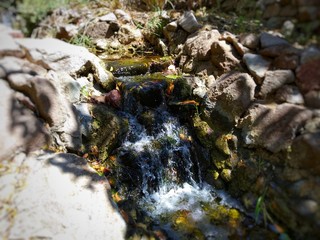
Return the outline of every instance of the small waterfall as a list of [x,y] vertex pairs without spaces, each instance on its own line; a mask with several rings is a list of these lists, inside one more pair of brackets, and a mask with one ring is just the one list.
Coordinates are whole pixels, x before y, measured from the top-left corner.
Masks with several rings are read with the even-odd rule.
[[165,94],[166,83],[159,81],[127,82],[121,81],[125,85],[123,118],[128,119],[129,131],[123,143],[116,151],[118,166],[116,172],[119,193],[134,202],[135,206],[151,219],[153,225],[149,228],[160,229],[166,233],[170,239],[187,239],[191,238],[202,239],[226,239],[237,231],[240,218],[238,209],[241,209],[235,201],[231,201],[223,192],[219,192],[206,183],[202,181],[199,164],[195,158],[194,141],[187,127],[180,124],[179,119],[172,114],[166,105]]
[[127,115],[129,119],[129,132],[125,141],[119,149],[119,158],[125,162],[129,159],[137,168],[136,174],[140,174],[138,179],[143,196],[147,196],[161,190],[162,191],[169,190],[174,187],[187,183],[196,185],[193,169],[195,165],[191,159],[190,146],[190,137],[186,128],[180,125],[177,118],[171,116],[167,111],[162,111],[161,114],[163,123],[158,128],[155,134],[148,134],[144,126],[139,123],[133,116]]

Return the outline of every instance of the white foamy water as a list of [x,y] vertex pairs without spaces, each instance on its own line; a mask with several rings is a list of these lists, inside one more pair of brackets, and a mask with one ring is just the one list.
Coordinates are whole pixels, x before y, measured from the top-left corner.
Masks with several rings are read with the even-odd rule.
[[211,186],[206,185],[205,187],[201,188],[197,186],[193,186],[189,183],[185,183],[181,186],[174,186],[169,190],[167,185],[161,186],[160,190],[150,195],[143,199],[141,203],[147,206],[151,216],[160,216],[163,214],[176,212],[178,210],[186,210],[191,212],[195,220],[202,218],[204,214],[202,210],[202,203],[213,202],[215,197],[214,197]]

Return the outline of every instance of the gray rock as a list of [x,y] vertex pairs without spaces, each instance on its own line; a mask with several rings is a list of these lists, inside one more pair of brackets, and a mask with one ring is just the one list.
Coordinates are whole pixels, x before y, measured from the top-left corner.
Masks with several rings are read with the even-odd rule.
[[305,102],[306,106],[313,108],[320,108],[320,90],[312,90],[310,91],[304,95]]
[[296,208],[295,208],[297,212],[303,216],[306,216],[311,215],[316,213],[319,207],[317,202],[313,200],[303,200],[298,203],[297,204]]
[[132,19],[130,15],[121,9],[117,9],[114,11],[115,15],[119,18],[119,20],[125,23],[128,23],[132,21]]
[[259,94],[262,98],[266,98],[268,94],[275,92],[276,90],[285,84],[291,83],[294,82],[295,78],[294,73],[290,70],[275,70],[273,71],[267,71],[265,75],[265,77],[261,86],[261,90],[260,90]]
[[270,61],[260,55],[256,54],[247,53],[243,55],[243,60],[248,68],[250,72],[256,79],[258,84],[261,84],[262,80],[269,68],[271,63]]
[[67,73],[63,72],[55,72],[51,70],[48,72],[48,76],[58,85],[62,95],[71,103],[76,103],[80,101],[80,97],[81,85],[69,75]]
[[[112,28],[111,23],[108,23],[104,21],[102,22],[93,22],[88,25],[84,33],[82,34],[84,34],[92,39],[103,38],[109,38],[113,36],[115,31],[119,29],[113,29],[113,26]],[[116,25],[114,22],[113,25]]]
[[291,36],[295,28],[295,26],[293,22],[289,20],[288,20],[284,22],[282,26],[281,31],[285,36]]
[[257,49],[259,46],[259,36],[255,35],[257,34],[249,33],[251,34],[241,34],[239,38],[240,42],[243,46],[248,47],[250,49]]
[[201,26],[198,22],[194,15],[191,11],[187,11],[178,19],[178,23],[183,29],[189,33],[192,33],[198,30]]
[[227,32],[224,32],[221,37],[220,40],[224,40],[233,45],[233,46],[237,51],[240,56],[242,56],[246,53],[249,52],[249,49],[245,47],[240,43],[236,37],[236,36],[231,33]]
[[59,39],[61,39],[65,41],[67,40],[71,40],[74,37],[79,33],[79,26],[78,26],[74,24],[67,24],[63,25],[58,28],[58,32],[57,32],[55,37]]
[[177,21],[173,21],[173,22],[168,23],[165,27],[166,30],[170,32],[175,32],[177,30],[178,26],[178,22]]
[[71,149],[79,149],[81,142],[81,137],[79,129],[79,125],[74,111],[71,104],[67,100],[61,93],[59,87],[59,83],[55,83],[52,79],[38,76],[32,76],[24,74],[12,74],[7,78],[12,88],[25,94],[31,99],[35,106],[38,114],[50,125],[52,134],[59,146],[64,146]]
[[193,34],[188,37],[185,43],[184,48],[184,52],[189,56],[196,59],[197,60],[203,61],[211,59],[210,58],[211,52],[211,47],[213,43],[218,41],[220,36],[220,33],[216,30],[212,30],[210,31],[202,31],[196,34]]
[[115,14],[111,12],[109,13],[104,15],[100,17],[99,18],[100,21],[109,22],[116,22],[117,20],[117,18]]
[[1,117],[0,126],[0,161],[9,158],[14,154],[23,151],[29,152],[45,146],[49,141],[49,134],[48,130],[40,120],[36,118],[35,114],[24,106],[26,100],[19,102],[14,92],[5,80],[0,79],[0,87],[2,95],[0,101],[0,113]]
[[100,62],[100,59],[93,54],[89,52],[86,48],[69,44],[65,42],[55,39],[48,38],[46,39],[32,39],[27,38],[23,39],[16,39],[16,42],[20,45],[26,50],[27,54],[27,58],[32,62],[40,65],[45,68],[49,70],[62,71],[67,72],[70,76],[74,77],[84,72],[89,68],[93,71],[95,79],[98,82],[104,87],[108,87],[109,84],[112,79],[112,74],[104,69],[104,68]]
[[80,124],[80,130],[81,134],[87,137],[88,137],[92,128],[92,123],[93,119],[89,111],[89,105],[86,103],[82,103],[74,105],[77,111],[78,120]]
[[287,164],[291,167],[297,169],[297,168],[304,169],[308,169],[318,174],[320,173],[320,134],[319,130],[312,133],[306,133],[297,137],[294,141],[292,145],[292,150],[287,160]]
[[121,26],[118,32],[118,39],[120,43],[125,44],[129,44],[135,41],[142,41],[143,36],[140,30],[136,28],[130,24],[126,24]]
[[257,147],[262,147],[274,153],[287,149],[295,138],[298,131],[304,124],[307,120],[311,118],[313,114],[312,111],[304,107],[286,103],[278,105],[272,105],[254,104],[248,111],[248,112],[239,125],[242,130],[242,134],[246,144]]
[[320,49],[315,47],[309,47],[305,49],[301,54],[300,62],[302,65],[310,61],[320,59]]
[[254,92],[256,85],[253,79],[249,75],[245,73],[234,72],[232,73],[227,73],[223,75],[214,82],[212,87],[208,93],[208,98],[213,106],[213,110],[217,111],[222,115],[228,118],[228,120],[234,123],[238,121],[243,113],[247,110],[251,103],[254,99]]
[[1,32],[0,37],[0,57],[7,56],[23,57],[24,56],[24,52],[23,51],[17,43],[15,43],[14,38],[8,34],[4,32]]
[[237,57],[237,54],[235,50],[232,46],[232,45],[226,43],[226,41],[222,40],[223,41],[218,41],[214,42],[211,46],[211,61],[214,66],[219,70],[219,75],[237,68],[240,68],[240,61]]
[[[110,191],[110,186],[105,178],[101,177],[88,166],[85,159],[76,156],[72,154],[59,154],[41,153],[27,157],[20,155],[16,156],[13,161],[6,163],[13,171],[1,174],[0,179],[2,183],[10,187],[0,189],[0,201],[2,206],[6,206],[6,210],[1,212],[1,238],[6,239],[101,239],[106,238],[114,240],[125,238],[126,226],[124,221],[115,207],[109,197]],[[10,218],[10,210],[15,212],[14,218]]]
[[260,36],[260,43],[262,48],[267,48],[272,46],[281,45],[289,45],[288,41],[283,38],[279,37],[280,36],[275,36],[269,33],[263,32]]
[[296,86],[292,85],[284,85],[284,86],[278,89],[275,96],[275,100],[277,103],[281,103],[285,102],[295,104],[302,105],[304,104],[304,100],[303,96],[299,90],[300,89]]
[[1,70],[3,71],[3,78],[7,78],[9,75],[14,74],[19,74],[17,73],[23,74],[27,74],[31,76],[33,76],[37,75],[42,76],[46,75],[47,71],[46,69],[39,65],[30,62],[24,59],[22,59],[10,56],[6,56],[8,57],[1,58],[0,61]]

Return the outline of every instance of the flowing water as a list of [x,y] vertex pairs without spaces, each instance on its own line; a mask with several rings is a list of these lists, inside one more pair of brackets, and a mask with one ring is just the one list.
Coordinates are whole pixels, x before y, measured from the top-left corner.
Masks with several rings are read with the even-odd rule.
[[[129,131],[125,140],[117,150],[117,155],[119,166],[117,173],[117,179],[122,182],[122,194],[127,198],[134,199],[137,208],[141,209],[152,221],[154,229],[159,228],[171,239],[227,239],[233,235],[240,235],[238,226],[242,223],[241,208],[238,203],[227,196],[224,192],[218,191],[202,180],[199,164],[194,157],[193,144],[194,140],[186,127],[180,124],[178,118],[172,115],[163,102],[152,108],[140,106],[133,98],[127,96],[127,103],[137,107],[123,106],[128,111],[122,114],[129,120]],[[150,117],[141,117],[146,115]]]

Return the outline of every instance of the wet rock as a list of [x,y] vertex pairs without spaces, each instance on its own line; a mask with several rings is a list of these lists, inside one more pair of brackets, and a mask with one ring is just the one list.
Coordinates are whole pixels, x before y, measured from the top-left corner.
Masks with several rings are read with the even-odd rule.
[[230,182],[232,178],[231,174],[231,170],[229,169],[223,169],[221,172],[221,177],[224,181],[229,182]]
[[262,80],[269,68],[271,63],[270,61],[260,55],[248,53],[247,53],[243,55],[243,60],[248,68],[250,72],[255,78],[256,79],[258,84],[262,84]]
[[260,90],[259,94],[262,98],[266,98],[268,94],[275,92],[276,90],[285,84],[291,83],[294,82],[295,78],[294,73],[290,70],[276,70],[274,71],[268,71],[266,72],[264,80],[261,86],[261,90]]
[[210,52],[212,44],[215,42],[217,42],[220,36],[220,34],[217,30],[213,30],[211,31],[203,31],[199,33],[190,35],[187,39],[185,44],[184,46],[184,50],[187,55],[198,60],[204,61],[205,60],[209,60],[211,52]]
[[249,34],[241,34],[239,38],[241,44],[246,47],[254,50],[258,48],[260,43],[259,40],[260,40],[258,35],[251,33]]
[[224,73],[237,68],[240,68],[240,61],[237,57],[235,50],[232,46],[228,44],[224,41],[215,41],[211,46],[211,61],[215,67],[217,67],[219,71],[219,75]]
[[297,86],[291,85],[284,85],[284,86],[278,89],[275,96],[275,100],[277,103],[281,103],[285,102],[295,104],[302,105],[304,104],[304,100],[303,96],[300,92]]
[[306,121],[312,117],[313,113],[306,108],[291,104],[284,103],[276,106],[271,105],[255,104],[248,110],[248,112],[239,125],[242,130],[242,134],[246,144],[253,146],[258,146],[263,147],[274,153],[288,148],[291,144],[300,128],[304,125]]
[[0,103],[0,112],[1,116],[0,127],[0,160],[2,161],[11,157],[15,154],[23,151],[28,152],[36,150],[44,146],[49,143],[49,132],[42,121],[36,117],[34,113],[25,107],[21,101],[20,103],[16,97],[15,92],[11,89],[6,81],[0,78],[1,93],[2,92]]
[[279,37],[280,36],[275,36],[269,33],[263,32],[260,36],[260,40],[261,48],[266,48],[279,45],[289,45],[288,41],[283,38]]
[[209,126],[207,122],[203,121],[198,117],[195,117],[192,119],[193,123],[193,127],[196,135],[201,144],[205,147],[210,148],[208,149],[212,148],[212,147],[214,143],[214,134],[213,129]]
[[293,142],[292,145],[292,150],[290,153],[290,157],[287,161],[288,165],[294,168],[308,169],[314,171],[320,173],[320,131],[312,133],[307,133],[297,137]]
[[178,23],[183,29],[189,33],[192,33],[198,30],[201,26],[198,22],[194,15],[191,11],[187,11],[178,19]]
[[213,109],[217,111],[224,116],[231,122],[237,122],[242,114],[247,110],[254,98],[254,93],[256,85],[253,79],[249,75],[245,73],[234,72],[232,73],[227,73],[223,75],[214,82],[213,88],[211,88],[208,97],[209,101],[214,105]]
[[24,39],[17,39],[16,42],[20,45],[26,50],[27,54],[27,59],[33,63],[35,63],[49,70],[49,69],[57,71],[63,71],[74,77],[84,72],[88,72],[92,71],[95,79],[98,82],[104,87],[108,87],[112,79],[112,74],[104,69],[101,64],[99,58],[89,52],[86,48],[69,44],[60,40],[47,38],[48,39],[32,39],[26,38]]
[[[1,174],[0,181],[6,185],[11,186],[21,186],[22,182],[24,187],[15,187],[15,189],[0,189],[0,200],[1,204],[9,209],[14,209],[15,213],[14,218],[9,217],[10,210],[1,213],[1,238],[18,239],[35,239],[39,237],[49,239],[80,239],[85,238],[100,239],[106,236],[111,239],[125,239],[126,226],[124,221],[108,197],[107,192],[111,190],[108,182],[105,178],[100,176],[87,164],[86,160],[75,155],[71,154],[56,154],[41,152],[28,157],[21,155],[16,156],[7,166],[14,171],[6,174]],[[96,229],[93,233],[90,229]]]
[[93,118],[93,122],[91,124],[90,135],[89,133],[88,141],[89,145],[86,145],[87,149],[91,149],[92,146],[96,146],[99,150],[99,159],[105,160],[111,152],[113,150],[122,142],[125,135],[128,130],[128,125],[127,121],[123,118],[117,115],[111,108],[101,104],[92,104],[88,106],[89,110],[92,114]]

